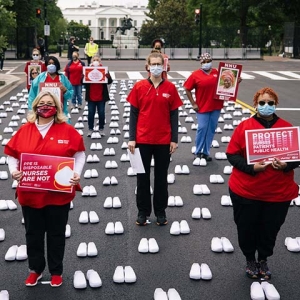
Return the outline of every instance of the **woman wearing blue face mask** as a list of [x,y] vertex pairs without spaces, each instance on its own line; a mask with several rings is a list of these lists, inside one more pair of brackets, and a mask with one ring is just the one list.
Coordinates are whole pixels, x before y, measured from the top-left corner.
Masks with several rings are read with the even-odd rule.
[[[207,161],[211,161],[212,159],[209,155],[211,146],[217,125],[219,116],[224,103],[220,100],[214,99],[218,76],[218,70],[213,68],[212,67],[212,59],[210,53],[205,53],[200,56],[200,61],[201,67],[190,75],[187,79],[184,84],[187,96],[197,114],[197,118],[198,124],[195,143],[196,145],[195,155],[198,157],[203,158]],[[191,91],[195,89],[196,102],[193,98]],[[239,77],[238,82],[242,81]]]
[[227,149],[227,155],[228,161],[234,166],[229,182],[229,190],[231,199],[233,204],[234,220],[237,226],[238,238],[239,245],[246,259],[246,275],[253,279],[262,278],[266,280],[271,279],[271,273],[267,264],[267,258],[272,256],[276,240],[277,235],[285,220],[290,204],[291,200],[298,196],[298,186],[294,180],[294,169],[299,166],[299,162],[283,162],[276,158],[269,165],[263,160],[251,165],[247,165],[245,130],[251,130],[269,128],[273,128],[292,127],[290,123],[278,117],[275,113],[278,102],[278,95],[270,88],[266,87],[261,89],[255,94],[253,102],[257,112],[253,117],[246,120],[239,124],[233,134]]
[[68,100],[72,101],[71,100],[73,95],[73,89],[72,85],[68,79],[64,74],[60,72],[60,64],[58,60],[55,56],[47,56],[45,63],[47,71],[43,72],[36,78],[32,81],[31,88],[29,93],[28,102],[28,109],[31,110],[32,108],[32,103],[37,96],[41,90],[48,90],[55,94],[56,96],[60,96],[61,101],[64,114],[68,117]]

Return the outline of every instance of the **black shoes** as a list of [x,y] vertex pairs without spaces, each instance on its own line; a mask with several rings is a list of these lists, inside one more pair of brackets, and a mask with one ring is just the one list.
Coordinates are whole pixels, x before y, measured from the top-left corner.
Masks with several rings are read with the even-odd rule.
[[258,266],[256,261],[252,260],[253,261],[247,261],[246,268],[246,273],[247,277],[251,278],[252,279],[258,279],[259,275],[259,273]]
[[138,215],[138,217],[136,221],[136,225],[143,226],[147,225],[147,220],[146,216],[142,215]]
[[157,223],[156,221],[157,225],[161,226],[169,224],[168,223],[168,222],[166,218],[166,216],[157,216]]
[[258,262],[259,277],[263,279],[267,280],[271,279],[271,273],[268,267],[267,262],[266,260],[262,260]]
[[212,157],[209,156],[209,155],[201,153],[198,153],[196,156],[200,158],[203,158],[207,161],[212,161]]
[[253,260],[251,261],[247,261],[246,270],[246,276],[252,279],[256,279],[260,278],[266,280],[272,279],[271,278],[271,273],[268,267],[267,262],[266,260],[262,260],[258,262],[257,262]]

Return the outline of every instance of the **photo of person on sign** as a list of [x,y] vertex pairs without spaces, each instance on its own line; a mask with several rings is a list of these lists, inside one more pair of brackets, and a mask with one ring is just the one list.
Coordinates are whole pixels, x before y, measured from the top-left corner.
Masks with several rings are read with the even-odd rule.
[[227,94],[231,94],[234,95],[236,87],[236,74],[234,70],[228,69],[224,69],[221,74],[218,86],[218,92],[217,90],[218,95],[219,93],[223,94],[223,93]]

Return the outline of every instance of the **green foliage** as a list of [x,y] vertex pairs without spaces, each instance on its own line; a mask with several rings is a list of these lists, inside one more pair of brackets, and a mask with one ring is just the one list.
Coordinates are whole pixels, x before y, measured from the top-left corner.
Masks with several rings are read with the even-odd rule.
[[79,43],[81,44],[86,41],[88,40],[91,35],[91,31],[89,27],[89,26],[78,23],[74,21],[72,21],[68,23],[67,28],[67,33],[68,37],[72,36],[76,38],[77,44]]
[[6,48],[7,46],[7,37],[9,33],[10,32],[14,29],[16,25],[15,20],[15,13],[14,13],[8,9],[14,4],[11,0],[0,0],[0,48]]

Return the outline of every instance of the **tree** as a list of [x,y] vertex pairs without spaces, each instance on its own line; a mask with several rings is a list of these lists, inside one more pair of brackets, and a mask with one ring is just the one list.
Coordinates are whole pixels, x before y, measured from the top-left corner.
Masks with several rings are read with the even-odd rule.
[[68,37],[72,36],[76,37],[74,38],[81,43],[85,42],[91,35],[91,31],[89,27],[89,26],[78,23],[74,21],[70,21],[67,26]]
[[7,44],[8,39],[7,38],[13,27],[14,29],[16,25],[15,18],[15,14],[7,9],[12,6],[13,2],[10,0],[0,0],[0,48],[7,48],[8,42]]

